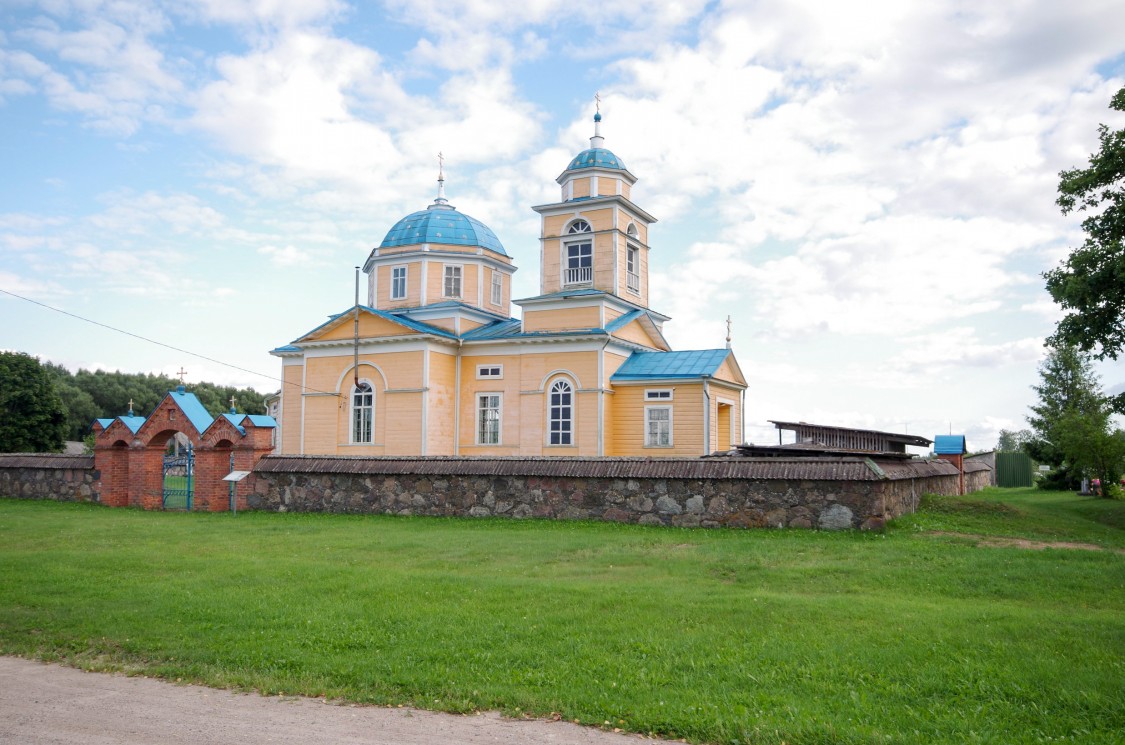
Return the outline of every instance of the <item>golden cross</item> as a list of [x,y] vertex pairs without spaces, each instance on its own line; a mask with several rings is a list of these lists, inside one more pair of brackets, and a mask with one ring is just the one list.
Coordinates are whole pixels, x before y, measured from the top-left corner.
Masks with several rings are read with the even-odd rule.
[[601,101],[600,92],[596,92],[595,95],[596,107],[596,111],[600,113],[600,105]]
[[184,382],[184,377],[187,373],[183,368],[181,365],[181,370],[177,373],[176,374],[180,377],[180,381],[182,385]]
[[236,399],[234,395],[232,395],[230,401],[232,412],[235,408],[236,406]]
[[442,152],[439,151],[438,155],[439,163],[439,180],[444,180],[443,171],[444,157]]

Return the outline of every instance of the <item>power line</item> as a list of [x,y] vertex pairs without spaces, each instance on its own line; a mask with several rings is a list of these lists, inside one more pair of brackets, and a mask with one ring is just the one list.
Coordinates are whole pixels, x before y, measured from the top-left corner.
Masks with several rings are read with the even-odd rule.
[[[159,341],[66,311],[20,295],[0,287],[0,292],[10,296],[41,307],[94,325],[159,346],[227,367],[287,385],[284,379],[249,369]],[[287,383],[291,385],[296,385],[305,390],[337,396],[341,395],[335,392],[325,391],[295,383]]]

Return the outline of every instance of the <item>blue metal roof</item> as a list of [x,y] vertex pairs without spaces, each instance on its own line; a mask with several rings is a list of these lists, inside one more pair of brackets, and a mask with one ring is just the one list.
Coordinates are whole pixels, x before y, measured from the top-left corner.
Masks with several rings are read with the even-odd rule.
[[634,352],[611,377],[611,381],[619,381],[674,378],[698,378],[714,374],[730,353],[729,349],[714,349],[670,352]]
[[256,427],[267,428],[277,428],[277,423],[274,417],[266,415],[247,415],[247,417]]
[[604,148],[590,148],[579,153],[571,162],[565,170],[570,171],[596,167],[609,169],[626,170],[624,163],[612,152]]
[[244,414],[235,414],[225,413],[221,415],[234,425],[241,434],[245,435],[245,429],[240,423],[248,416]]
[[605,330],[608,332],[613,332],[623,327],[646,313],[642,310],[637,309],[624,314],[615,319],[606,325]]
[[96,418],[95,422],[101,425],[103,429],[108,429],[112,424],[115,420],[114,418]]
[[936,435],[934,439],[934,450],[935,454],[964,454],[966,451],[966,441],[964,435]]
[[129,430],[135,434],[137,433],[146,420],[146,417],[132,416],[121,416],[118,417]]
[[170,391],[169,394],[195,428],[200,435],[212,424],[213,419],[195,395],[187,392],[180,386],[174,391]]
[[384,248],[429,243],[471,246],[478,246],[506,256],[504,248],[492,230],[479,221],[447,205],[435,204],[426,209],[412,213],[397,222],[386,235],[379,247]]

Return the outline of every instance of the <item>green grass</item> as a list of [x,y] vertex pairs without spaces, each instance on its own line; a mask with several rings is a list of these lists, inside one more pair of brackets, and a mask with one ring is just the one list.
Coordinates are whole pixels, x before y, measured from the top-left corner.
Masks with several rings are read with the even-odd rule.
[[969,541],[932,535],[934,530],[1084,542],[1120,548],[1125,504],[1023,490],[994,490],[977,499],[927,501],[927,512],[895,522],[886,534],[666,529],[592,523],[316,515],[147,513],[82,505],[0,500],[0,652],[228,687],[454,711],[493,709],[516,715],[560,715],[568,720],[712,743],[1108,743],[1125,741],[1125,557],[1116,551],[1030,550],[978,547]]

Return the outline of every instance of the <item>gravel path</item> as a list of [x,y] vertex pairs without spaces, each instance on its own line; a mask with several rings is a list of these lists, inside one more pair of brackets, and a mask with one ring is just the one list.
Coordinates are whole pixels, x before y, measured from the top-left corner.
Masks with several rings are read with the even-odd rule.
[[492,713],[462,716],[407,709],[327,704],[322,700],[291,697],[268,697],[188,685],[177,685],[153,679],[96,673],[16,658],[0,657],[0,743],[27,745],[65,744],[100,745],[203,745],[237,743],[241,745],[429,745],[535,744],[574,745],[635,745],[647,738],[598,730],[563,722],[511,720]]

